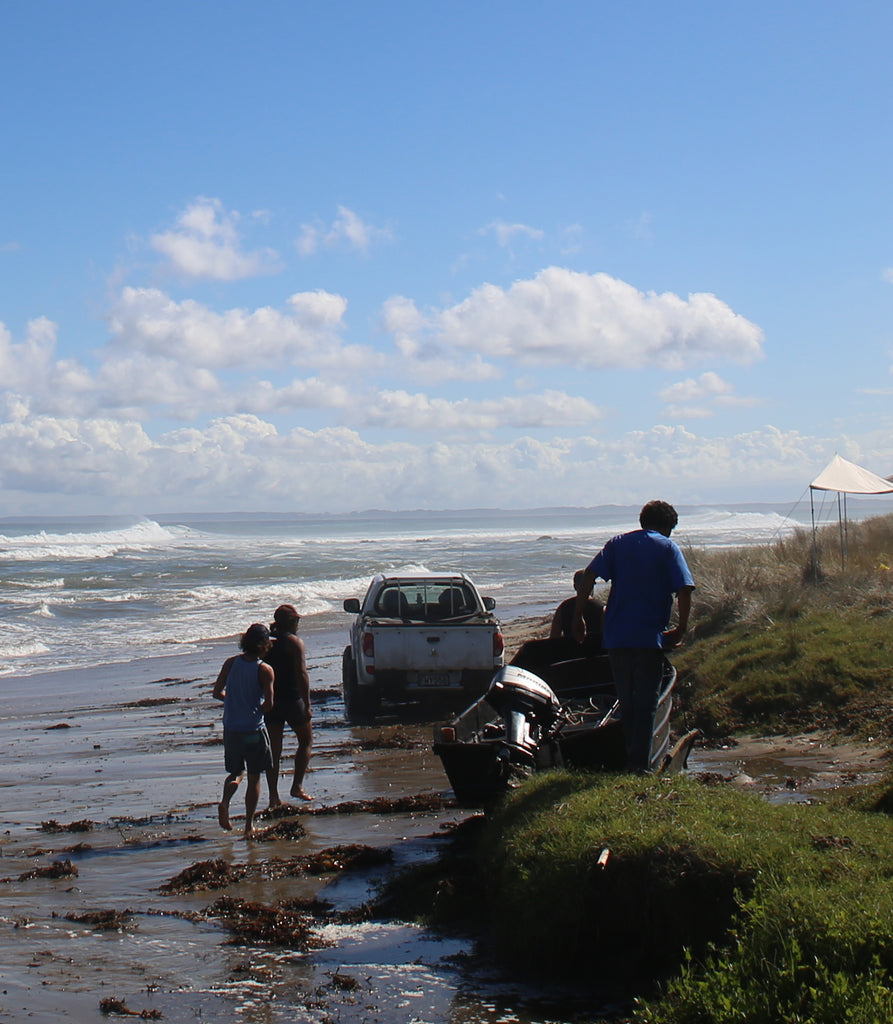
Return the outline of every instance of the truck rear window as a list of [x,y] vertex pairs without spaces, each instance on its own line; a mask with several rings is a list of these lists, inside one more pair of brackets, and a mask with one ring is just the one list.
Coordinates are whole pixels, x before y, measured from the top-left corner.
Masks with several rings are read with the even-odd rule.
[[476,613],[478,608],[472,593],[468,587],[459,581],[441,580],[426,580],[426,581],[385,584],[376,600],[375,612],[381,616],[406,619],[413,621],[434,622]]

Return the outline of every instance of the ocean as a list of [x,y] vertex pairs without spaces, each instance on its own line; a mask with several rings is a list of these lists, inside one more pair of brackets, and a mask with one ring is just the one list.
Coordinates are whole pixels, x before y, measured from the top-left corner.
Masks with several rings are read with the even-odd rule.
[[[635,527],[638,507],[601,506],[587,509],[490,510],[393,512],[376,511],[343,515],[232,514],[18,518],[0,518],[0,675],[19,676],[175,654],[239,634],[253,621],[269,621],[277,604],[296,604],[308,644],[341,649],[349,622],[341,607],[345,597],[361,596],[375,572],[406,569],[464,570],[497,604],[497,614],[504,619],[543,614],[571,593],[571,577],[612,535]],[[811,524],[809,502],[794,506],[756,505],[679,507],[680,524],[673,538],[683,546],[735,546],[766,543]],[[890,500],[863,499],[848,505],[851,520],[891,510]],[[826,500],[823,518],[836,517],[836,505]]]

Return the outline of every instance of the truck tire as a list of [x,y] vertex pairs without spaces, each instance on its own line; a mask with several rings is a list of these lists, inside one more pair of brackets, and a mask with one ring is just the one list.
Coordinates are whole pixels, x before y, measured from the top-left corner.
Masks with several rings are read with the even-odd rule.
[[353,660],[350,647],[346,647],[343,653],[342,660],[342,692],[345,708],[345,718],[349,724],[372,724],[379,709],[380,703],[379,695],[371,688],[362,687],[358,685],[356,666]]

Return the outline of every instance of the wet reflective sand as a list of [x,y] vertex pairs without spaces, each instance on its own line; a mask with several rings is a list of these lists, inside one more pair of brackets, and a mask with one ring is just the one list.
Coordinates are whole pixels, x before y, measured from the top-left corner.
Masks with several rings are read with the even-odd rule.
[[[420,927],[395,923],[315,922],[312,950],[238,942],[207,909],[221,895],[264,905],[321,897],[338,913],[363,903],[387,870],[437,854],[451,825],[469,816],[443,799],[430,801],[441,809],[382,813],[294,814],[284,820],[300,822],[304,835],[265,842],[241,839],[242,793],[233,802],[234,833],[219,830],[216,808],[223,779],[220,708],[208,695],[229,645],[196,656],[105,667],[90,675],[65,673],[8,682],[0,698],[0,743],[6,754],[0,785],[0,1020],[105,1020],[110,1009],[171,1021],[218,1019],[252,1022],[319,1021],[568,1021],[577,1015],[572,992],[532,990],[485,972],[465,939],[436,937]],[[448,782],[430,749],[431,725],[423,722],[358,729],[345,726],[336,672],[338,650],[318,650],[310,666],[315,685],[315,750],[307,783],[317,808],[418,796],[449,798]],[[392,863],[350,872],[277,876],[276,865],[348,843],[393,851]],[[220,859],[245,877],[221,890],[169,894],[161,888],[193,864]],[[398,729],[403,748],[383,749],[377,743]],[[262,817],[260,830],[274,823]]]
[[[339,648],[335,642],[315,645],[310,658],[315,697],[315,749],[307,784],[317,808],[379,801],[377,812],[294,814],[280,820],[300,823],[289,838],[247,842],[239,836],[242,794],[233,801],[235,833],[221,832],[215,811],[223,779],[220,708],[210,697],[211,682],[232,645],[214,647],[197,655],[105,667],[88,675],[65,673],[7,682],[0,697],[0,744],[6,755],[0,779],[0,1021],[105,1020],[110,1007],[169,1021],[216,1019],[265,1024],[300,1021],[480,1024],[513,1021],[531,1024],[610,1019],[611,1007],[592,1007],[591,996],[563,988],[527,987],[486,967],[466,939],[438,937],[419,927],[390,922],[348,923],[338,915],[362,904],[388,870],[437,855],[451,827],[469,814],[447,804],[448,782],[430,748],[431,726],[423,720],[356,730],[345,725],[338,686]],[[771,799],[812,799],[824,788],[877,777],[886,762],[879,748],[829,748],[817,740],[795,739],[784,743],[750,740],[723,751],[695,751],[690,767],[763,791]],[[311,949],[240,941],[208,909],[221,895],[265,906],[320,897],[331,907],[331,916],[313,920]],[[281,873],[295,859],[353,843],[392,853],[391,863],[350,871]],[[222,889],[170,894],[161,888],[192,865],[219,860],[240,879]],[[416,796],[431,796],[430,807],[394,811],[394,802]],[[382,747],[379,741],[397,735],[403,746]],[[103,928],[102,912],[114,913]]]

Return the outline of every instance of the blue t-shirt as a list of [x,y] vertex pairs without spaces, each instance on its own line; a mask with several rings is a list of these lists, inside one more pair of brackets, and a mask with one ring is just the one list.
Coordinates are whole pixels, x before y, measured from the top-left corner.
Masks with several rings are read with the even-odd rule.
[[260,728],[263,724],[263,715],[261,708],[263,701],[263,690],[259,680],[259,670],[261,663],[259,659],[248,660],[245,656],[235,656],[226,679],[223,715],[223,724],[225,729],[237,731],[252,731]]
[[613,537],[587,567],[598,577],[612,583],[605,611],[603,642],[605,648],[658,648],[662,646],[661,636],[668,626],[675,594],[684,587],[693,587],[693,579],[682,552],[672,540],[655,531],[639,530]]

